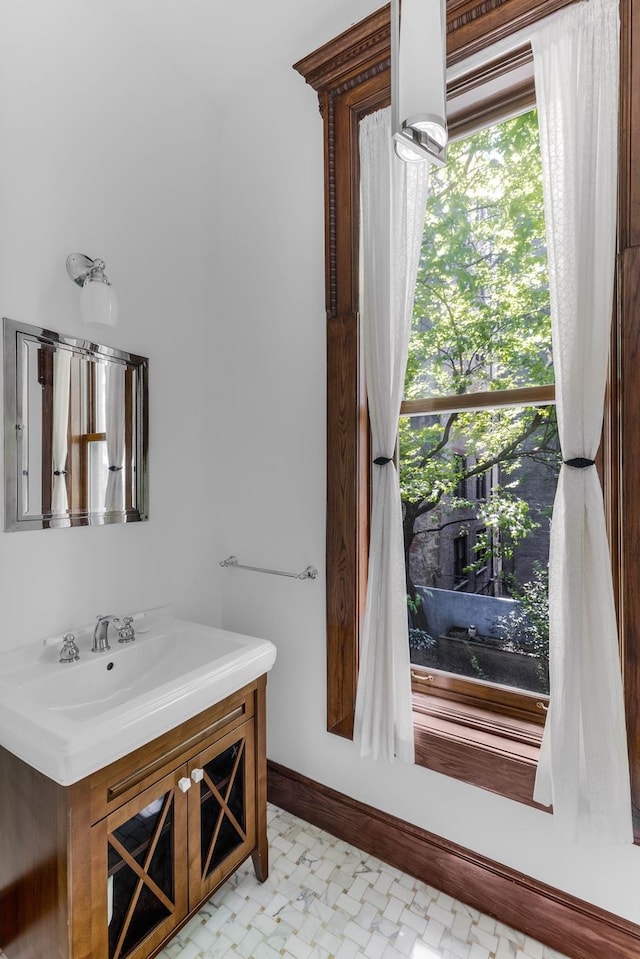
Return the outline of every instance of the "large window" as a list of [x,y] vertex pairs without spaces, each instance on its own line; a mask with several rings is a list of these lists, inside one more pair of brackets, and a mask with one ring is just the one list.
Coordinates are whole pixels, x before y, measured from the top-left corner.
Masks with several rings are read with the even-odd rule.
[[[327,387],[327,729],[348,738],[352,735],[360,633],[366,586],[370,462],[368,425],[358,337],[359,206],[358,125],[363,116],[389,104],[389,7],[380,9],[295,65],[318,93],[324,126],[326,235]],[[640,352],[639,292],[640,260],[640,47],[630,41],[640,29],[640,0],[620,0],[622,25],[618,311],[614,328],[612,369],[599,465],[604,483],[622,647],[634,799],[640,816],[640,723],[636,721],[640,696],[640,592],[637,588],[637,559],[640,549],[640,492],[635,465],[640,459],[638,356]],[[414,725],[418,763],[530,804],[543,716],[540,694],[520,692],[503,685],[502,702],[496,702],[491,684],[473,682],[453,673],[443,673],[435,696],[436,670],[415,670]],[[573,0],[545,0],[533,6],[517,0],[478,0],[469,4],[447,3],[447,62],[458,74],[449,84],[449,127],[452,134],[485,128],[505,115],[505,106],[514,116],[533,103],[531,80],[525,76],[529,52],[521,47],[487,62],[477,70],[465,72],[459,66],[495,43]],[[464,480],[465,507],[481,518],[466,530],[469,584],[475,590],[504,572],[506,557],[475,547],[495,535],[480,509],[496,486],[514,481],[497,465]],[[527,417],[553,401],[553,386],[545,380],[535,404],[528,399],[519,414]],[[474,470],[474,453],[451,442],[450,458],[467,456],[467,470]],[[434,398],[435,409],[418,414],[405,407],[408,416],[442,418],[450,408],[439,409],[440,396]],[[544,505],[536,498],[529,501],[529,513],[543,530]],[[482,94],[487,87],[503,87],[499,102]],[[544,595],[533,575],[526,577],[534,594]],[[457,106],[465,97],[473,101],[471,114]],[[453,571],[454,535],[448,540]],[[507,414],[487,408],[482,416]],[[461,396],[459,406],[466,412],[467,396]],[[406,402],[424,401],[425,392]]]
[[559,445],[553,404],[553,369],[541,169],[536,110],[492,124],[449,145],[447,166],[432,172],[416,291],[399,447],[412,664],[427,669],[434,690],[442,684],[441,672],[464,676],[475,683],[497,684],[544,694],[548,693],[548,624],[546,592],[550,518],[559,466]]

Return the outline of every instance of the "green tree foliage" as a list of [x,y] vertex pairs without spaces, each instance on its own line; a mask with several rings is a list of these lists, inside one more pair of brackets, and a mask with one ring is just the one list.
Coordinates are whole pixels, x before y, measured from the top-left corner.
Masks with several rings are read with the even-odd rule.
[[489,128],[449,146],[447,167],[433,173],[415,297],[413,326],[406,380],[406,398],[466,393],[477,388],[496,390],[553,382],[542,186],[536,112],[532,112]]
[[[553,374],[541,172],[536,111],[487,128],[449,146],[447,166],[432,175],[417,283],[405,388],[406,399],[453,396],[451,413],[401,419],[399,441],[401,490],[405,514],[405,546],[409,570],[409,550],[417,532],[415,521],[446,503],[449,507],[461,505],[459,492],[465,481],[498,465],[501,480],[486,503],[479,506],[478,519],[501,536],[487,536],[487,550],[498,542],[507,551],[526,536],[533,525],[526,502],[518,497],[516,473],[524,458],[537,459],[557,468],[557,433],[553,407],[509,407],[456,412],[454,397],[473,392],[502,391],[553,382]],[[432,514],[433,526],[438,526],[438,513]],[[452,456],[454,450],[465,452],[463,457]]]
[[542,692],[549,693],[549,630],[548,607],[548,568],[537,564],[534,570],[532,579],[521,587],[515,587],[515,594],[520,603],[511,613],[498,619],[497,627],[505,642],[504,648],[535,655],[538,660],[537,666],[540,679]]

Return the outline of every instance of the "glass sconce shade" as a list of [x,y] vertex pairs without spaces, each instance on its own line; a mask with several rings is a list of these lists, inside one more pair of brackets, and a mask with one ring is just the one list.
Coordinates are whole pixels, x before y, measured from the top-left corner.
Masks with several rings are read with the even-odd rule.
[[81,313],[84,323],[114,326],[118,323],[118,305],[116,295],[105,274],[105,264],[103,260],[97,258],[93,260],[83,254],[75,253],[69,255],[66,262],[67,273],[72,280],[82,288],[81,299]]
[[98,281],[88,278],[82,287],[81,300],[81,313],[84,324],[98,324],[114,326],[118,323],[118,304],[115,292],[111,285],[103,281]]

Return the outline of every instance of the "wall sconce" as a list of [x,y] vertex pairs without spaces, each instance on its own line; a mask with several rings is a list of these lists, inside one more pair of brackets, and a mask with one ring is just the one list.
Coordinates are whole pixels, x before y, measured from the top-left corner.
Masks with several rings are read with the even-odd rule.
[[81,301],[81,314],[84,323],[116,326],[118,319],[118,305],[116,295],[104,272],[105,264],[101,259],[92,260],[83,254],[73,253],[67,257],[66,267],[69,277],[82,288]]
[[400,17],[400,0],[391,0],[391,58],[392,130],[396,154],[405,161],[417,161],[426,158],[440,167],[446,164],[446,146],[448,138],[446,119],[446,11],[445,0],[402,0],[402,13]]

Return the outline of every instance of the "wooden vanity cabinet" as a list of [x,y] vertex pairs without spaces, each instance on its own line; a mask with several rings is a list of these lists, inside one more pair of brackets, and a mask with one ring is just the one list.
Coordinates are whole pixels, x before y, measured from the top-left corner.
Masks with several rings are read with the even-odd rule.
[[166,734],[70,787],[61,787],[4,750],[0,750],[0,944],[9,959],[143,959],[155,955],[212,893],[251,854],[257,876],[262,882],[268,875],[266,824],[265,676]]

